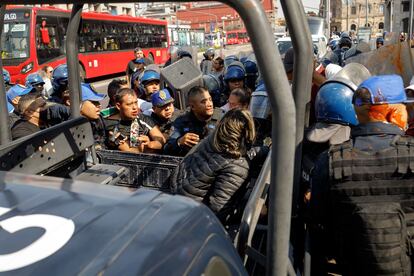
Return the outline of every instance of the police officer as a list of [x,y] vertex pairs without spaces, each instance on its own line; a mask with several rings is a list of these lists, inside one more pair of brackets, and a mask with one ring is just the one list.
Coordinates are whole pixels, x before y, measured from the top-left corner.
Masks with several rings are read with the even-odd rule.
[[246,87],[247,87],[252,91],[255,89],[256,83],[258,76],[258,68],[256,62],[247,58],[246,59],[243,63],[246,73]]
[[205,87],[195,86],[188,91],[188,97],[190,110],[183,115],[177,118],[173,124],[173,129],[170,137],[164,147],[164,153],[170,155],[185,156],[190,150],[193,147],[214,130],[216,122],[222,117],[222,111],[218,114],[214,112],[213,103],[212,99],[208,91]]
[[382,37],[378,37],[376,40],[376,47],[377,49],[383,46],[384,46],[384,39]]
[[141,75],[139,79],[140,87],[143,93],[141,97],[141,99],[148,101],[146,102],[151,102],[151,97],[153,93],[160,90],[160,73],[154,70],[145,70],[143,74]]
[[[323,63],[325,67],[330,63],[333,63],[339,65],[343,67],[345,64],[345,60],[350,57],[356,55],[361,52],[358,50],[356,50],[356,47],[352,47],[353,45],[351,38],[348,33],[344,32],[343,32],[338,42],[338,46],[323,59]],[[347,52],[350,51],[349,53]]]
[[42,77],[37,73],[31,73],[33,74],[29,74],[26,78],[26,81],[25,86],[28,87],[34,87],[39,95],[45,95],[44,86],[45,83]]
[[200,65],[200,69],[203,74],[208,74],[212,72],[212,60],[214,59],[215,53],[214,49],[212,48],[208,48],[203,54],[204,58],[201,62]]
[[174,107],[174,100],[167,89],[163,89],[152,94],[152,102],[153,110],[149,116],[154,120],[155,124],[159,127],[161,132],[167,140],[171,134],[172,124],[179,114]]
[[224,68],[226,68],[231,64],[236,61],[239,61],[239,58],[235,55],[228,55],[230,56],[226,56],[224,60]]
[[[403,137],[407,122],[407,111],[403,103],[407,100],[401,76],[394,75],[373,76],[361,83],[352,98],[359,125],[351,129],[351,139],[338,145],[332,146],[318,157],[311,176],[312,193],[310,202],[313,224],[323,225],[322,229],[329,229],[318,242],[317,247],[321,248],[329,233],[336,239],[329,241],[339,262],[345,270],[342,274],[351,275],[377,275],[381,273],[409,275],[411,265],[407,245],[407,229],[403,225],[412,225],[411,214],[405,217],[404,213],[411,213],[414,206],[411,194],[413,174],[409,162],[402,161],[413,159],[413,153],[409,150],[414,141],[411,137]],[[397,238],[393,243],[387,233],[395,233]],[[381,246],[388,244],[386,248]]]
[[[245,88],[245,82],[246,72],[244,67],[242,63],[238,61],[235,61],[227,67],[224,74],[224,79],[225,85],[224,94],[227,101],[231,91],[237,88]],[[220,106],[224,105],[225,103],[226,102],[220,104]]]
[[226,101],[226,97],[222,94],[223,88],[223,84],[222,82],[216,75],[212,74],[206,74],[208,75],[203,75],[203,81],[204,85],[208,90],[212,98],[214,107],[215,106],[222,106],[222,103]]
[[54,69],[52,82],[53,92],[49,98],[48,100],[52,102],[54,102],[62,104],[69,106],[70,105],[69,101],[68,84],[68,71],[67,66],[66,64],[62,64],[60,65]]

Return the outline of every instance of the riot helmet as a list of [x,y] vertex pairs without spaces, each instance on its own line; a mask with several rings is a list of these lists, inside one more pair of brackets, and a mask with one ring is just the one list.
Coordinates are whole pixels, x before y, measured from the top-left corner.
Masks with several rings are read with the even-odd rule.
[[271,111],[271,106],[270,102],[265,85],[263,81],[260,81],[260,82],[256,89],[252,94],[250,102],[249,109],[253,117],[259,119],[270,119]]
[[333,123],[345,125],[357,125],[358,121],[352,102],[353,95],[355,90],[354,90],[349,86],[344,83],[338,81],[332,80],[324,83],[320,88],[316,98],[315,105],[315,109],[317,121],[320,122]]
[[209,59],[211,60],[213,59],[215,55],[215,51],[214,48],[209,48],[203,53],[203,57],[204,55],[205,59]]
[[52,81],[53,93],[51,94],[59,94],[67,89],[68,83],[68,71],[67,66],[66,64],[62,64],[60,65],[54,69],[52,77]]
[[241,57],[239,61],[244,64],[248,59],[248,57],[246,56],[242,57]]
[[180,59],[185,58],[183,57],[187,57],[191,59],[192,59],[192,56],[188,51],[180,49],[181,50],[178,50],[177,54],[177,58]]
[[27,76],[25,85],[26,87],[40,85],[44,85],[45,83],[42,77],[37,73],[32,73]]
[[226,57],[225,56],[224,63],[225,68],[229,66],[231,64],[236,61],[239,61],[238,57],[234,55],[230,55]]
[[338,44],[340,49],[341,48],[351,48],[353,44],[352,45],[352,40],[348,33],[345,32],[341,34],[341,39],[340,37]]
[[242,63],[238,61],[235,61],[229,65],[228,66],[225,71],[224,75],[224,79],[226,82],[230,80],[240,80],[245,78],[246,76],[246,71]]
[[258,77],[258,68],[256,62],[255,62],[251,60],[247,59],[243,64],[245,68],[246,74],[246,86],[253,90],[254,90],[256,81]]
[[203,81],[204,85],[208,90],[209,91],[213,101],[214,106],[221,106],[224,102],[221,98],[221,93],[223,89],[223,87],[222,83],[216,75],[212,74],[206,74],[208,75],[203,75]]
[[378,37],[376,40],[376,47],[377,49],[384,45],[384,39],[382,37]]
[[3,76],[5,84],[10,84],[11,80],[11,77],[9,72],[5,69],[3,69]]
[[160,74],[154,70],[145,70],[141,76],[140,77],[140,83],[145,86],[145,84],[151,81],[156,80],[160,81]]
[[339,43],[339,39],[333,39],[328,43],[328,47],[332,50],[336,49],[336,47],[337,47]]

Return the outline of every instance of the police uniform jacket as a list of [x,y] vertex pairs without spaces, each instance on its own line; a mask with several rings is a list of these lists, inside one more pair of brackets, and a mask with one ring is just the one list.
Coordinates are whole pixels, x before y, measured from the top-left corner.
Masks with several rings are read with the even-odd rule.
[[176,192],[194,199],[205,204],[221,218],[224,218],[227,210],[235,198],[237,198],[236,193],[242,186],[248,177],[249,173],[249,165],[246,157],[237,158],[233,158],[224,154],[214,150],[212,144],[212,135],[210,137],[202,141],[196,149],[190,154],[185,157],[177,169],[176,176]]
[[172,132],[164,147],[164,153],[171,155],[182,156],[186,155],[191,148],[184,146],[178,146],[178,139],[182,137],[185,134],[190,132],[199,135],[200,140],[208,136],[214,130],[216,121],[214,119],[207,121],[201,121],[192,113],[194,112],[189,111],[175,120],[172,127]]

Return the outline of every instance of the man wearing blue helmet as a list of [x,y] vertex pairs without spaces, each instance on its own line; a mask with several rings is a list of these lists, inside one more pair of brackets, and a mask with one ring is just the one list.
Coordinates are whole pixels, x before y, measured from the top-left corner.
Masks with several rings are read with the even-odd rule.
[[[338,145],[331,146],[328,151],[321,155],[313,170],[311,184],[310,210],[313,228],[318,233],[312,237],[320,251],[311,257],[320,260],[332,252],[336,261],[344,268],[343,275],[378,275],[385,272],[390,274],[399,273],[404,274],[412,268],[408,248],[411,244],[408,225],[413,225],[414,196],[411,191],[414,187],[412,168],[409,164],[414,155],[411,147],[414,143],[414,138],[403,135],[407,125],[407,112],[404,104],[407,100],[402,79],[399,75],[384,75],[369,77],[359,85],[352,98],[352,102],[359,122],[351,131],[351,139]],[[329,252],[322,241],[331,236],[336,238],[329,241],[330,248],[336,250]],[[393,239],[389,233],[395,234],[397,238]],[[319,235],[320,239],[315,241]]]
[[255,89],[256,81],[258,77],[258,68],[256,62],[247,58],[246,59],[243,63],[246,73],[246,86],[252,91]]
[[29,74],[26,78],[26,84],[25,82],[26,87],[33,87],[36,89],[37,93],[45,95],[44,94],[44,85],[45,83],[42,77],[37,73],[31,73],[33,74]]
[[[246,72],[244,67],[242,63],[238,61],[236,61],[232,63],[226,68],[224,75],[224,80],[226,85],[226,89],[224,91],[224,95],[225,93],[227,99],[229,96],[231,91],[238,88],[244,88],[245,86],[245,82]],[[226,103],[222,103],[223,106]]]
[[376,47],[377,49],[383,46],[384,46],[384,39],[382,37],[378,37],[376,40]]
[[49,98],[49,101],[58,103],[66,105],[69,105],[69,94],[67,90],[68,90],[68,71],[67,66],[66,64],[62,64],[60,65],[54,69],[52,77],[52,82],[53,92]]
[[144,93],[143,98],[144,99],[148,101],[151,101],[151,97],[153,93],[154,93],[160,89],[160,75],[158,72],[151,70],[146,70],[140,78],[140,83],[144,89]]

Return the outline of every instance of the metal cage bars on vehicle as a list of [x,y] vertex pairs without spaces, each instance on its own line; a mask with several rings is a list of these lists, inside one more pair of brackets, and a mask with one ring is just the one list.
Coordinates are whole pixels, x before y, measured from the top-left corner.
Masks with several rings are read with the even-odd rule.
[[[295,140],[291,139],[296,136],[296,113],[295,106],[291,91],[278,50],[276,49],[271,29],[264,11],[259,1],[253,0],[222,0],[221,2],[230,6],[235,9],[243,20],[251,40],[252,45],[268,91],[268,95],[272,106],[272,115],[273,123],[272,138],[273,144],[271,154],[271,181],[269,197],[269,230],[266,267],[267,275],[286,275],[288,267],[288,256],[294,170],[295,150]],[[77,53],[77,39],[81,8],[83,4],[92,1],[75,0],[71,1],[63,0],[46,1],[24,0],[0,0],[1,7],[0,24],[2,29],[4,21],[5,4],[29,4],[42,3],[55,4],[72,2],[74,6],[68,29],[67,50],[67,59],[70,87],[77,95],[71,95],[73,117],[79,116],[80,85],[79,68]],[[308,28],[303,28],[306,17],[298,1],[281,0],[283,10],[287,17],[288,24],[301,26],[301,32],[296,34],[292,32],[295,41],[299,41],[298,35],[309,32]],[[301,46],[301,51],[296,50],[297,42],[294,46],[297,57],[297,63],[295,68],[308,68],[312,61],[305,58],[312,51],[307,42]],[[0,114],[1,131],[0,136],[2,144],[10,141],[10,131],[8,124],[7,114]],[[3,95],[0,99],[0,109],[7,110],[6,99]],[[0,76],[0,92],[5,93],[4,80]],[[305,83],[296,87],[306,87],[307,79],[301,77],[298,81]],[[128,1],[117,0],[99,1],[115,3]],[[298,121],[299,127],[304,123]],[[302,89],[301,93],[309,92]],[[297,101],[303,97],[296,97]]]

